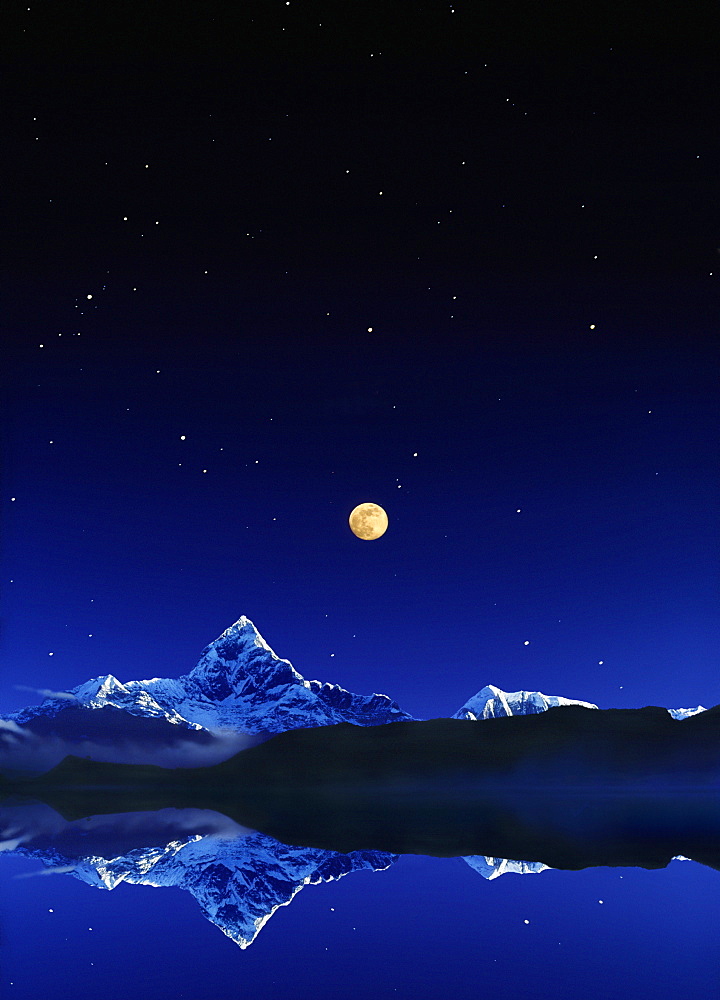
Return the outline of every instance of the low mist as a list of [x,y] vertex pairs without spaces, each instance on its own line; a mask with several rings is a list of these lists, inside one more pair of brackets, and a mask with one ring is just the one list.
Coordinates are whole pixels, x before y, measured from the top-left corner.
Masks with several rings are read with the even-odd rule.
[[73,706],[53,717],[38,716],[25,725],[0,720],[0,773],[6,777],[28,777],[48,771],[70,754],[102,762],[125,764],[150,764],[168,768],[199,767],[215,765],[260,742],[267,737],[223,729],[197,730],[173,724],[164,719],[135,717],[114,708],[90,709]]

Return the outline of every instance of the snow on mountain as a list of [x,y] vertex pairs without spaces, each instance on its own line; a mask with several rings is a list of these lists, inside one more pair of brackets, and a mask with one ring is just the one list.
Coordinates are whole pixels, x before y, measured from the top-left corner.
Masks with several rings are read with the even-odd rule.
[[707,710],[704,706],[698,706],[693,708],[688,708],[668,709],[669,714],[674,718],[680,720],[696,715]]
[[[289,729],[347,722],[368,726],[413,719],[385,694],[357,695],[337,685],[303,678],[288,661],[277,657],[249,620],[243,616],[205,649],[193,671],[180,677],[121,682],[111,674],[95,678],[40,704],[0,718],[20,726],[42,716],[49,720],[63,712],[74,732],[81,709],[97,710],[109,708],[145,719],[164,719],[179,727],[192,730],[227,729],[248,733],[278,733]],[[74,876],[99,888],[111,889],[121,882],[159,886],[174,885],[193,893],[206,916],[243,949],[248,946],[277,908],[288,904],[304,885],[330,880],[360,869],[382,870],[392,864],[396,856],[368,850],[345,855],[315,849],[286,846],[265,835],[258,833],[228,841],[198,834],[107,858],[90,851],[79,858],[69,858],[52,845],[3,844],[6,850],[34,857],[55,870],[70,870]],[[468,700],[452,718],[480,720],[503,716],[535,714],[560,705],[579,705],[595,709],[592,703],[525,691],[509,693],[489,684]],[[526,874],[546,869],[539,863],[476,856],[463,859],[487,880],[511,872]],[[675,719],[684,719],[705,710],[701,707],[668,710]]]
[[481,856],[467,856],[462,859],[475,871],[482,875],[488,881],[510,872],[522,874],[538,873],[545,870],[549,870],[549,866],[539,862],[512,861],[512,860]]
[[133,715],[165,718],[171,723],[189,728],[229,728],[249,733],[278,733],[289,729],[349,722],[361,725],[372,725],[413,718],[384,694],[356,695],[337,685],[303,678],[287,660],[278,657],[259,634],[250,620],[243,616],[204,650],[198,663],[190,673],[177,678],[159,678],[121,682],[112,675],[105,675],[83,683],[60,698],[48,698],[41,704],[4,717],[22,725],[38,715],[55,716],[71,704],[96,709],[111,706]]
[[477,720],[504,716],[537,714],[553,707],[569,705],[578,705],[589,708],[598,709],[597,705],[582,701],[569,699],[557,696],[548,696],[538,692],[519,691],[511,693],[505,692],[493,685],[488,685],[471,697],[451,718]]
[[[413,719],[385,694],[357,695],[337,685],[306,679],[287,660],[279,658],[244,615],[206,647],[193,671],[177,678],[156,678],[123,682],[111,675],[100,676],[37,705],[0,718],[22,724],[38,716],[56,716],[70,705],[98,709],[110,706],[136,716],[163,718],[175,725],[193,729],[225,728],[248,733],[276,733],[295,728],[303,728],[347,722],[366,726]],[[489,684],[468,700],[452,717],[460,719],[486,719],[501,716],[535,714],[559,705],[579,705],[597,709],[593,703],[524,691],[509,693]],[[685,718],[705,709],[699,708],[668,710],[676,718]]]
[[122,883],[184,889],[195,897],[204,915],[242,949],[247,948],[279,907],[286,906],[304,886],[338,879],[356,870],[385,870],[397,859],[395,855],[377,851],[360,851],[344,855],[318,849],[286,846],[266,835],[257,833],[228,841],[205,836],[193,836],[164,845],[134,850],[123,856],[107,858],[91,853],[80,859],[65,856],[58,848],[19,848],[17,854],[38,860],[51,869],[68,871],[75,877],[96,888],[110,890]]

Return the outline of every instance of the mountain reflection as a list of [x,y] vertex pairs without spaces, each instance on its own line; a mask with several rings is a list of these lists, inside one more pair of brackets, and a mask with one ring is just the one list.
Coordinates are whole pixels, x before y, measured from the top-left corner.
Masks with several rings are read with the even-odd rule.
[[194,894],[208,918],[245,948],[277,907],[288,903],[302,886],[363,869],[384,869],[402,853],[461,858],[487,879],[504,873],[609,866],[663,867],[679,855],[720,869],[720,708],[601,710],[590,703],[525,691],[509,693],[489,684],[475,694],[449,719],[415,720],[386,695],[357,695],[335,684],[306,679],[274,652],[244,615],[205,648],[195,668],[180,677],[121,682],[112,675],[98,676],[66,692],[42,691],[43,703],[0,718],[0,849],[34,858],[49,872],[66,873],[108,890],[121,882],[181,886]]
[[592,866],[664,867],[677,855],[720,869],[720,803],[716,793],[720,764],[720,706],[680,721],[663,709],[601,710],[566,705],[539,714],[474,721],[442,719],[361,727],[346,723],[284,732],[212,766],[169,769],[151,765],[115,764],[70,757],[45,774],[30,779],[4,780],[0,824],[2,845],[100,887],[112,888],[119,882],[181,886],[194,894],[207,917],[245,948],[277,907],[287,903],[304,884],[337,878],[354,870],[387,868],[402,853],[462,858],[488,878],[502,870],[538,871],[545,867],[576,870]]
[[46,866],[34,874],[68,873],[96,888],[111,890],[121,883],[180,888],[193,894],[206,918],[243,949],[249,946],[278,907],[287,905],[304,886],[337,879],[356,870],[386,870],[397,858],[375,850],[342,855],[320,849],[287,846],[264,834],[243,830],[223,815],[201,810],[160,809],[154,812],[110,814],[69,822],[46,804],[33,804],[0,807],[0,835],[7,847]]

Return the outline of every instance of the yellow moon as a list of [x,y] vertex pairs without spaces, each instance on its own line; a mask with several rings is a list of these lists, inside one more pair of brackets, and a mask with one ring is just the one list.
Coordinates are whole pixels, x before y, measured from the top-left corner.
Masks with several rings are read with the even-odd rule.
[[352,531],[358,538],[365,540],[373,540],[382,536],[388,528],[388,518],[384,509],[377,504],[366,502],[355,507],[349,517],[349,524]]

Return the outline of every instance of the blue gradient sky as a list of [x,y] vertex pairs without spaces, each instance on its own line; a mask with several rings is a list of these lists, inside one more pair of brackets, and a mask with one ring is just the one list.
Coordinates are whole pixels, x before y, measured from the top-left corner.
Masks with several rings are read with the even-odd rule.
[[[606,706],[716,704],[717,534],[712,505],[717,494],[715,351],[707,325],[680,302],[672,314],[660,287],[640,305],[626,294],[621,305],[548,304],[550,294],[519,305],[495,301],[491,318],[484,300],[456,282],[466,336],[442,343],[440,303],[430,310],[410,300],[363,303],[368,322],[390,330],[372,343],[348,305],[323,336],[320,292],[302,289],[318,309],[300,344],[283,340],[280,321],[236,315],[234,337],[202,349],[231,318],[209,296],[205,315],[174,349],[171,341],[184,304],[171,294],[149,340],[125,355],[120,334],[102,333],[102,309],[111,328],[120,325],[103,299],[84,340],[53,342],[31,353],[10,389],[6,505],[2,702],[7,711],[33,700],[16,685],[63,689],[108,671],[122,679],[183,674],[195,664],[203,647],[243,613],[249,616],[274,649],[307,676],[334,681],[359,692],[384,691],[417,716],[449,715],[484,683],[576,697]],[[388,510],[390,530],[376,542],[361,542],[348,531],[347,513],[366,498]],[[589,331],[590,318],[610,332]]]
[[[520,3],[391,5],[317,3],[83,6],[70,1],[58,7],[11,10],[3,123],[9,176],[2,293],[2,483],[0,709],[7,713],[39,699],[17,686],[66,689],[106,672],[124,680],[187,673],[208,644],[243,613],[304,676],[389,695],[417,717],[448,716],[483,685],[535,690],[615,707],[718,704],[717,280],[718,77],[714,33],[702,10],[570,10]],[[716,982],[717,872],[687,863],[658,872],[602,870],[483,880],[460,862],[406,859],[390,871],[303,890],[241,955],[179,892],[127,887],[99,894],[68,876],[12,880],[38,865],[6,857],[0,867],[3,989],[13,996],[125,995],[216,997],[230,991],[261,995],[344,996],[475,996],[483,983],[497,996],[632,996],[709,996]],[[348,512],[366,499],[383,505],[391,523],[381,540],[361,542],[348,531]]]

